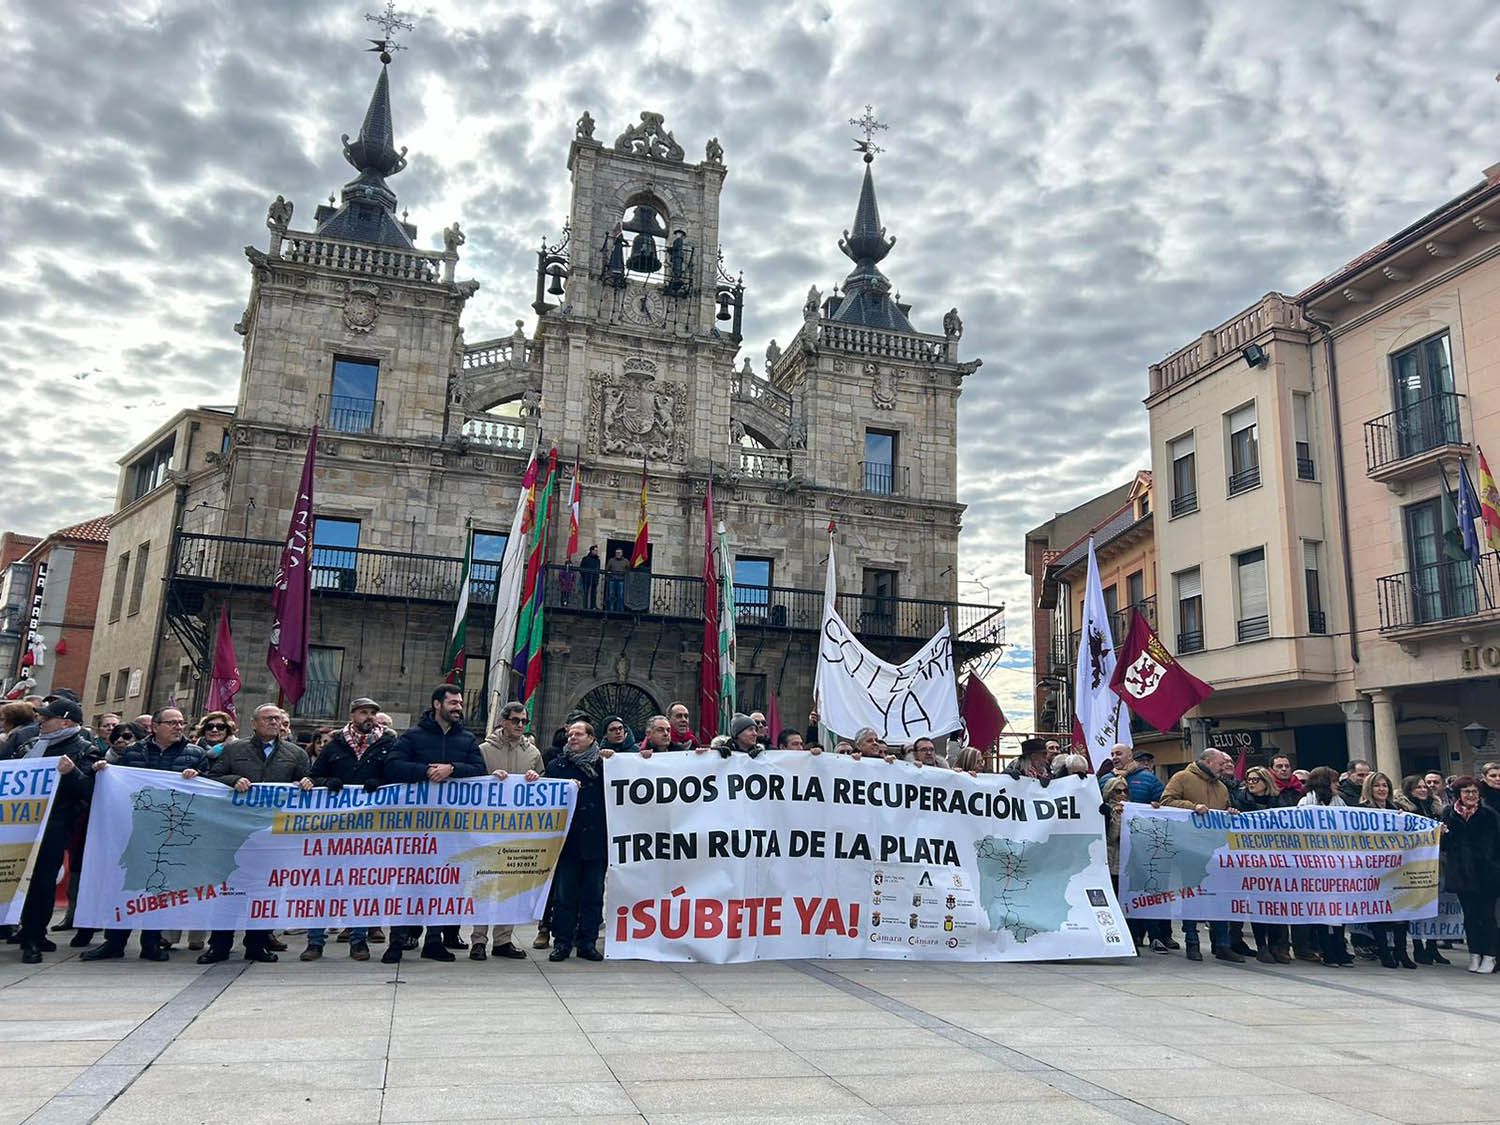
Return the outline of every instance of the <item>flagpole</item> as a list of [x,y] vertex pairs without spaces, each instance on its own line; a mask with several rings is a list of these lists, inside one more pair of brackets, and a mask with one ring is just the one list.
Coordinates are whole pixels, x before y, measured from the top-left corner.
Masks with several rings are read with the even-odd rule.
[[1478,535],[1474,528],[1475,519],[1482,520],[1482,506],[1477,492],[1469,475],[1466,462],[1461,457],[1459,461],[1461,494],[1464,502],[1460,509],[1460,515],[1465,521],[1468,534],[1465,538],[1474,542],[1474,549],[1470,557],[1473,564],[1476,578],[1480,587],[1484,591],[1487,609],[1495,609],[1495,603],[1482,571],[1481,561],[1482,555],[1479,549]]

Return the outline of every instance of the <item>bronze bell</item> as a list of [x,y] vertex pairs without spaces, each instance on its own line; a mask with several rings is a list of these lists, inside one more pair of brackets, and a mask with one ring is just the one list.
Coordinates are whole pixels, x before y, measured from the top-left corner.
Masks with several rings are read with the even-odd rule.
[[640,233],[633,238],[630,255],[627,260],[627,269],[633,272],[651,274],[662,268],[654,237],[646,233]]

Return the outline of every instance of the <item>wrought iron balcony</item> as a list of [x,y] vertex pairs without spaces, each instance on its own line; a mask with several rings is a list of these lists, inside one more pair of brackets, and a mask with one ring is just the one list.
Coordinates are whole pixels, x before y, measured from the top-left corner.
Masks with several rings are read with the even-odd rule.
[[1443,393],[1426,397],[1364,423],[1364,437],[1368,475],[1380,478],[1398,474],[1401,463],[1430,453],[1464,445],[1460,416],[1461,394]]
[[1303,457],[1299,456],[1296,461],[1297,479],[1305,481],[1313,481],[1316,479],[1314,461],[1309,457]]
[[360,396],[324,394],[318,396],[317,411],[320,424],[325,431],[351,434],[380,433],[383,418],[384,400]]
[[1170,514],[1173,518],[1197,511],[1198,507],[1196,491],[1174,496],[1170,503]]
[[909,466],[893,465],[886,461],[861,461],[860,487],[864,492],[876,495],[897,496],[905,496],[909,494]]
[[1178,632],[1176,649],[1177,655],[1184,655],[1202,651],[1204,647],[1204,633],[1200,630]]
[[1261,481],[1259,468],[1258,464],[1232,474],[1228,477],[1228,496],[1232,497],[1259,486]]
[[[310,554],[314,597],[457,604],[463,558],[359,548],[313,547]],[[585,571],[558,565],[548,565],[545,605],[563,612],[596,615],[602,619],[644,617],[702,622],[703,585],[700,577],[632,571],[617,589],[598,571],[590,588]],[[991,646],[1003,643],[1003,607],[915,598],[840,593],[836,606],[856,634],[873,638],[924,639],[938,631],[947,612],[955,638]],[[190,612],[197,599],[183,595],[209,588],[270,589],[283,545],[281,541],[178,532],[169,576],[180,604]],[[822,619],[823,591],[780,587],[736,585],[736,619],[740,627],[816,631]],[[493,607],[496,595],[498,565],[475,564],[470,589],[470,607]]]
[[1270,635],[1268,615],[1237,620],[1236,637],[1240,643],[1265,639]]
[[1386,633],[1438,625],[1444,622],[1460,622],[1494,612],[1493,597],[1500,588],[1500,552],[1481,555],[1477,568],[1467,559],[1447,560],[1379,578],[1377,584],[1380,631]]
[[1310,634],[1319,635],[1324,635],[1328,632],[1326,615],[1323,611],[1315,610],[1309,610],[1308,619],[1308,630]]

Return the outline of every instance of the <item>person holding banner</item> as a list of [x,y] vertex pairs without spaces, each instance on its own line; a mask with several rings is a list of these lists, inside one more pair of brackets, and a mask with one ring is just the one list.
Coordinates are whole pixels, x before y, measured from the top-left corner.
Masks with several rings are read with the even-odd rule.
[[1500,936],[1497,932],[1496,907],[1500,894],[1500,815],[1483,803],[1479,781],[1470,774],[1454,780],[1455,802],[1442,819],[1445,829],[1441,845],[1447,888],[1458,896],[1463,912],[1466,941],[1470,954],[1468,972],[1493,974],[1500,949]]
[[[1252,812],[1281,807],[1281,797],[1274,774],[1267,767],[1251,767],[1246,773],[1244,784],[1232,791],[1231,800],[1240,812]],[[1290,928],[1287,924],[1252,922],[1251,926],[1256,945],[1254,953],[1257,961],[1264,964],[1289,964],[1293,961]],[[1233,933],[1242,934],[1241,922],[1231,923]],[[1243,955],[1245,949],[1235,949]]]
[[611,757],[614,751],[598,746],[591,722],[580,719],[569,724],[564,750],[547,765],[546,776],[574,781],[579,790],[571,824],[554,872],[551,962],[565,962],[575,949],[584,960],[602,961],[604,954],[596,947],[603,917],[605,875],[608,863],[605,795],[602,760]]
[[[389,752],[384,770],[384,781],[401,783],[434,782],[481,777],[487,772],[478,742],[463,725],[464,703],[462,688],[454,684],[444,683],[436,686],[430,694],[430,707],[417,724],[399,736]],[[450,939],[458,946],[457,927],[451,927],[451,935],[444,933],[445,927],[427,926],[421,954],[423,958],[448,962],[456,960],[447,943]],[[399,963],[407,943],[415,940],[418,927],[394,927],[381,963]]]
[[[529,721],[528,711],[523,703],[513,700],[502,705],[499,725],[487,736],[480,748],[486,767],[497,780],[505,781],[511,773],[522,773],[528,782],[537,781],[545,767],[541,753],[525,728]],[[497,925],[493,933],[493,955],[503,959],[527,959],[527,953],[513,942],[514,925]],[[492,931],[488,925],[476,924],[471,928],[469,956],[471,960],[481,961],[487,960]]]
[[[1409,924],[1405,922],[1372,922],[1370,926],[1381,965],[1386,969],[1405,968],[1414,969],[1418,966],[1410,957],[1408,949]],[[1368,775],[1363,783],[1361,807],[1390,811],[1413,811],[1403,796],[1396,794],[1390,776],[1378,771]]]
[[[1210,811],[1230,811],[1230,793],[1222,778],[1232,772],[1233,760],[1223,751],[1208,749],[1200,753],[1194,763],[1176,774],[1167,782],[1160,801],[1161,806],[1190,809],[1200,814]],[[1241,964],[1245,958],[1231,948],[1231,935],[1228,921],[1208,921],[1212,953],[1217,959]],[[1196,921],[1184,919],[1182,925],[1187,960],[1203,961]]]
[[20,918],[19,937],[23,964],[41,964],[44,952],[54,952],[58,947],[45,936],[53,914],[57,879],[73,830],[86,813],[93,784],[93,765],[98,749],[81,725],[84,716],[78,703],[60,696],[43,705],[38,713],[38,736],[20,756],[28,758],[56,758],[59,777],[57,791],[37,850]]
[[[1326,766],[1319,766],[1310,771],[1306,784],[1307,793],[1298,801],[1298,806],[1315,806],[1340,807],[1347,805],[1338,791],[1340,780],[1338,771]],[[1347,949],[1343,926],[1317,924],[1309,927],[1317,936],[1323,963],[1332,967],[1350,967],[1355,962]]]
[[[252,737],[233,740],[223,745],[221,754],[209,762],[202,777],[234,788],[238,792],[247,792],[255,783],[295,783],[306,790],[314,787],[309,775],[310,762],[306,751],[294,742],[281,737],[285,713],[276,704],[261,704],[252,715]],[[246,930],[243,943],[245,961],[276,962],[279,956],[269,948],[274,933],[270,930]],[[235,932],[216,930],[210,936],[208,947],[197,959],[198,964],[210,964],[228,959]],[[189,768],[182,771],[183,778],[190,780],[201,775],[196,769]]]

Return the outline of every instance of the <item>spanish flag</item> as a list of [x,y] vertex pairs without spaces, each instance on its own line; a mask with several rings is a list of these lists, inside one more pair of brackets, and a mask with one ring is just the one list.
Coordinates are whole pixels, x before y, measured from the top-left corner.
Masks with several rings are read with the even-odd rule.
[[1481,447],[1478,451],[1479,477],[1479,494],[1481,513],[1486,538],[1492,549],[1500,550],[1500,493]]
[[631,567],[640,567],[646,565],[649,559],[649,549],[650,545],[648,515],[648,475],[646,462],[643,457],[638,528],[631,556]]

